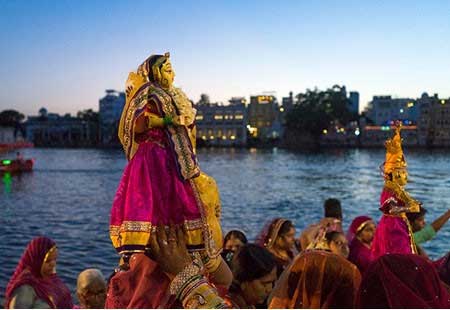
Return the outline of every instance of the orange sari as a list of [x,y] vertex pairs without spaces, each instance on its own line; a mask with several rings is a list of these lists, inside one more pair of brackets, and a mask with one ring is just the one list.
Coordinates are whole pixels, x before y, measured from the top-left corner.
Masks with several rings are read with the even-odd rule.
[[345,259],[332,253],[318,250],[314,250],[301,253],[294,260],[291,266],[285,270],[276,285],[269,299],[269,308],[286,308],[290,309],[299,308],[353,308],[361,278],[360,272],[358,271],[357,267]]

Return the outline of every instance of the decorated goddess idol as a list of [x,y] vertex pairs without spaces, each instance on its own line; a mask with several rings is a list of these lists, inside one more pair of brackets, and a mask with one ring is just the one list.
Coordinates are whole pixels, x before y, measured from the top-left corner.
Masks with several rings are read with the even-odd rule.
[[[151,236],[158,225],[183,225],[188,249],[193,253],[199,253],[210,271],[217,269],[221,262],[220,251],[222,244],[222,235],[219,221],[220,209],[219,193],[214,179],[201,172],[197,160],[195,148],[196,129],[195,122],[196,111],[187,97],[180,89],[172,86],[175,74],[170,61],[170,54],[152,55],[139,66],[136,72],[131,72],[126,83],[126,102],[121,117],[118,134],[128,160],[115,196],[111,212],[110,227],[110,235],[113,245],[120,254],[130,254],[138,252],[145,252]],[[169,243],[175,241],[168,238]]]
[[371,258],[375,259],[387,253],[410,254],[417,254],[417,250],[413,239],[413,235],[410,224],[405,214],[407,212],[419,212],[420,207],[420,203],[409,195],[404,188],[407,183],[407,165],[401,146],[402,141],[400,136],[401,124],[397,122],[395,128],[395,133],[392,139],[388,139],[385,144],[386,150],[386,159],[384,165],[384,172],[385,184],[380,199],[380,210],[384,213],[377,227],[371,249]]

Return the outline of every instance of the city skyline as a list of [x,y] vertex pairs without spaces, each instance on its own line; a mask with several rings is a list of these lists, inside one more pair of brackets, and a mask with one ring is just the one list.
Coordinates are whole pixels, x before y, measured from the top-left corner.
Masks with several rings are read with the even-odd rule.
[[192,100],[197,101],[202,93],[207,93],[213,102],[226,102],[233,96],[249,97],[266,91],[275,91],[279,101],[291,91],[295,94],[316,87],[324,89],[336,84],[345,85],[348,91],[359,91],[361,111],[375,94],[417,98],[422,92],[437,93],[444,98],[450,97],[450,88],[445,75],[450,69],[450,43],[446,38],[450,37],[449,3],[439,1],[419,2],[406,1],[367,3],[349,1],[341,5],[335,2],[305,3],[286,1],[277,4],[267,1],[221,1],[213,3],[197,0],[193,6],[190,2],[116,1],[2,1],[1,6],[0,32],[4,49],[0,50],[0,110],[12,108],[28,115],[36,115],[39,108],[46,107],[49,112],[74,114],[80,110],[91,108],[98,111],[98,102],[108,88],[122,91],[128,72],[134,70],[149,54],[170,52],[176,75],[175,84],[183,89]]

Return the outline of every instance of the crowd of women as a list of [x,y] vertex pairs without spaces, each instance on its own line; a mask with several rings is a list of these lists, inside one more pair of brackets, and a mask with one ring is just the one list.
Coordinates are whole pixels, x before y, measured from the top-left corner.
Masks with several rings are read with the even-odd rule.
[[[77,287],[78,307],[87,308],[200,308],[213,306],[231,308],[440,308],[450,308],[450,260],[448,255],[434,262],[422,255],[412,254],[386,254],[375,260],[371,259],[371,244],[375,231],[375,222],[368,216],[359,216],[352,221],[345,235],[342,226],[342,215],[340,203],[337,199],[329,199],[324,203],[325,216],[320,222],[309,226],[297,236],[293,223],[286,219],[278,218],[270,221],[251,243],[243,231],[237,230],[229,231],[224,238],[221,256],[231,270],[230,278],[219,275],[219,279],[214,278],[203,269],[197,272],[206,279],[205,283],[213,296],[188,304],[180,294],[172,294],[172,284],[193,260],[187,249],[184,234],[181,228],[172,226],[168,229],[158,228],[147,252],[133,254],[124,261],[123,257],[107,284],[100,272],[84,271],[79,277]],[[73,308],[74,304],[69,290],[56,273],[56,263],[58,252],[55,242],[46,237],[37,237],[29,243],[7,287],[5,308]]]

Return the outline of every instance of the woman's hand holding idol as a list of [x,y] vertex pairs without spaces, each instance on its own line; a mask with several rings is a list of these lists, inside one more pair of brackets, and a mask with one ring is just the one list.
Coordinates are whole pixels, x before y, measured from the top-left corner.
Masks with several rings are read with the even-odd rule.
[[152,257],[159,265],[164,272],[172,279],[188,265],[192,263],[192,259],[189,254],[185,243],[185,239],[182,228],[179,226],[170,225],[168,232],[164,226],[158,226],[155,232],[152,232],[150,243]]

